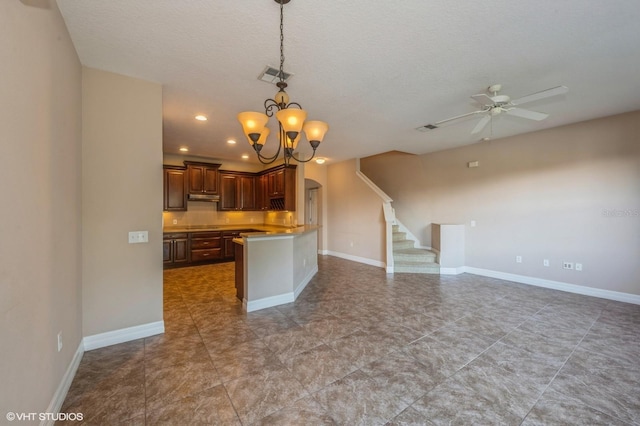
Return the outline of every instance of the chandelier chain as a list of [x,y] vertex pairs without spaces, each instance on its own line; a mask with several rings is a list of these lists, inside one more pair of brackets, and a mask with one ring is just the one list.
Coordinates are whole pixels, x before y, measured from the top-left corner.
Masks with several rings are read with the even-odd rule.
[[284,82],[284,74],[283,70],[284,58],[284,49],[283,45],[284,41],[283,28],[283,21],[284,17],[283,12],[283,5],[284,7],[283,1],[280,1],[280,69],[279,76],[280,82]]

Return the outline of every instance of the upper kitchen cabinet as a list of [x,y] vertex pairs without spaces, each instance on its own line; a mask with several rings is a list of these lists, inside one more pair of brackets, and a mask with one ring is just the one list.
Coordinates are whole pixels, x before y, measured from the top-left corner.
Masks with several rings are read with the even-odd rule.
[[171,166],[163,166],[164,182],[164,186],[163,209],[166,211],[187,211],[187,171],[185,167]]
[[188,174],[188,194],[196,194],[219,195],[219,176],[218,171],[220,164],[203,163],[186,161],[183,163],[186,165]]
[[220,210],[225,210],[229,211],[238,210],[250,211],[257,210],[256,203],[256,176],[251,173],[232,172],[220,171],[221,189],[221,198],[217,208]]
[[268,177],[267,182],[267,192],[269,200],[269,210],[279,210],[296,211],[296,165],[283,166],[283,165],[262,172]]

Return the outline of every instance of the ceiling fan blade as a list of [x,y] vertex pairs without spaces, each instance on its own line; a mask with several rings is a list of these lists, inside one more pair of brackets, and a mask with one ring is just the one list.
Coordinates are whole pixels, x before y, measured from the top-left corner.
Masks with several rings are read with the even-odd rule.
[[486,106],[490,106],[494,105],[494,102],[492,98],[486,94],[475,94],[477,95],[472,95],[471,98],[482,105]]
[[567,93],[569,89],[565,86],[559,86],[552,88],[531,94],[522,97],[511,101],[510,103],[513,105],[520,105],[529,102],[531,102],[550,97]]
[[519,108],[510,108],[505,110],[507,114],[527,119],[539,121],[546,119],[549,115],[545,113],[538,112]]
[[481,132],[489,122],[491,119],[491,115],[488,114],[483,117],[477,124],[472,131],[471,134],[476,134]]
[[452,121],[469,116],[484,112],[485,111],[479,110],[457,116],[453,117],[443,120],[433,123],[436,126]]

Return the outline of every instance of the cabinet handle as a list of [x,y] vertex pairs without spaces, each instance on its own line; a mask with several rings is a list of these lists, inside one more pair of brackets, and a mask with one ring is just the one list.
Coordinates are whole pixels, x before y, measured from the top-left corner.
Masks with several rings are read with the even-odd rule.
[[211,255],[208,253],[204,253],[203,256],[205,257]]
[[201,244],[206,245],[210,244],[208,243],[210,242],[204,242]]

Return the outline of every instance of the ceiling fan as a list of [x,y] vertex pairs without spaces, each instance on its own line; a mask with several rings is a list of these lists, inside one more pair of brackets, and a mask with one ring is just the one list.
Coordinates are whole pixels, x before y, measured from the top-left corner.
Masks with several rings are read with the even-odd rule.
[[508,95],[500,95],[499,93],[502,88],[501,84],[495,84],[488,87],[487,91],[491,95],[483,94],[477,94],[470,97],[481,105],[481,109],[461,115],[453,117],[420,127],[417,129],[424,131],[437,128],[442,124],[472,115],[482,114],[483,116],[473,129],[471,134],[479,134],[491,120],[492,117],[504,113],[522,118],[539,121],[547,118],[548,114],[540,112],[519,108],[520,105],[550,97],[567,93],[569,89],[565,86],[559,86],[534,93],[512,100]]

